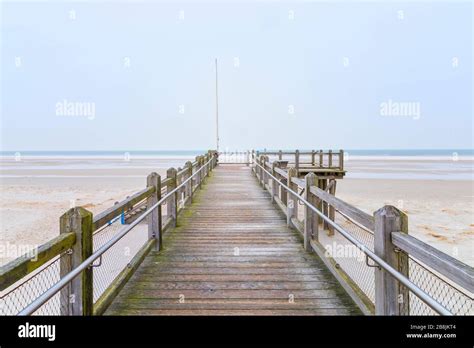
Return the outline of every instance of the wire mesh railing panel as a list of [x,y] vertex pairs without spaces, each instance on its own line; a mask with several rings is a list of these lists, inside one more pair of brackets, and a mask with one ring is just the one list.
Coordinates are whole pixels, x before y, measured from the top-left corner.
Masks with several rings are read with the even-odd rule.
[[[409,265],[408,270],[410,280],[431,297],[455,315],[474,315],[473,296],[466,290],[462,290],[451,284],[449,280],[445,279],[415,259],[410,256],[408,261]],[[437,315],[437,313],[433,310],[414,294],[410,292],[410,301],[409,305],[410,311],[410,315]]]
[[[131,260],[147,241],[148,237],[147,226],[144,222],[134,228],[130,233],[128,233],[102,255],[102,257],[94,262],[93,273],[93,284],[94,302],[96,302],[122,270],[126,268]],[[108,242],[126,226],[120,218],[116,218],[112,222],[95,232],[93,236],[93,248],[94,252]]]
[[[61,268],[65,272],[70,269],[71,258],[72,254],[66,252],[57,256],[27,276],[0,293],[0,315],[17,315],[17,314],[60,280],[61,274]],[[61,300],[60,293],[58,293],[36,311],[34,315],[60,315],[62,311],[67,309],[69,299]]]
[[[375,267],[369,263],[367,264],[365,253],[349,241],[341,234],[336,229],[333,235],[328,235],[328,231],[322,229],[322,225],[320,225],[319,238],[319,242],[326,249],[328,256],[330,256],[336,261],[338,265],[352,280],[362,291],[372,303],[375,303]],[[372,232],[360,226],[336,210],[335,213],[335,223],[342,227],[343,229],[369,249],[374,250],[374,237]]]

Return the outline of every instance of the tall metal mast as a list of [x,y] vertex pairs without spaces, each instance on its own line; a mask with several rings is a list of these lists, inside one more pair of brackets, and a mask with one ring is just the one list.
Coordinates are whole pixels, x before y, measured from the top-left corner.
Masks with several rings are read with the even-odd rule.
[[215,90],[216,96],[216,142],[217,152],[219,152],[219,127],[218,108],[218,78],[217,61],[217,57],[215,60],[215,64],[216,82]]

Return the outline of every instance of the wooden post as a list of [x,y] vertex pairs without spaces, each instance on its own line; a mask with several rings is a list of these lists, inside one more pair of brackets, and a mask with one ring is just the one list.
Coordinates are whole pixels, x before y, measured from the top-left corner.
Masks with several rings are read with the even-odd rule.
[[[161,205],[159,205],[147,216],[148,232],[148,239],[155,239],[155,250],[162,250],[162,236],[161,209]],[[147,198],[147,211],[161,199],[161,179],[160,175],[155,172],[152,173],[147,176],[147,187],[152,186],[155,188],[155,192]]]
[[[60,233],[65,233],[74,232],[76,235],[76,241],[72,249],[70,269],[60,269],[60,276],[65,275],[69,271],[77,267],[85,260],[92,255],[93,249],[93,241],[92,237],[93,229],[93,216],[91,212],[81,207],[76,207],[70,209],[60,217]],[[65,308],[61,310],[61,314],[76,315],[92,315],[93,311],[93,268],[89,267],[71,281],[61,293],[60,297],[62,301],[67,301]]]
[[[408,233],[408,218],[406,214],[392,206],[386,205],[374,213],[375,222],[374,241],[374,252],[390,265],[401,273],[408,277],[408,255],[402,251],[395,248],[390,237],[392,232],[403,232]],[[382,269],[375,268],[375,315],[409,315],[409,293],[407,288],[402,285],[392,276]]]
[[297,172],[297,176],[299,174],[299,170],[300,156],[299,150],[296,150],[295,153],[295,167]]
[[210,151],[207,152],[209,153],[207,153],[205,158],[206,172],[206,176],[209,177],[210,173],[210,164],[208,163],[211,158]]
[[323,165],[323,151],[321,148],[319,151],[319,165],[322,169]]
[[259,184],[261,187],[262,183],[262,168],[260,166],[261,166],[263,162],[262,161],[262,157],[260,156],[261,157],[257,157],[257,162],[259,165],[261,165],[257,167],[258,171],[258,176]]
[[[279,186],[276,180],[272,178],[271,183],[272,181],[272,202],[275,202],[275,198],[278,194],[278,190]],[[276,164],[275,160],[272,164],[272,175],[277,178],[277,174],[275,170]]]
[[342,170],[344,169],[344,151],[341,149],[339,152],[339,169]]
[[311,153],[311,165],[314,166],[315,164],[315,150],[312,150]]
[[[337,180],[333,179],[332,179],[330,180],[329,181],[329,186],[330,184],[329,193],[334,196],[335,196]],[[329,208],[329,216],[330,220],[334,222],[335,220],[335,207],[330,204],[328,204]],[[328,225],[328,235],[330,236],[334,235],[334,227],[330,225]]]
[[207,153],[204,157],[203,155],[203,162],[204,170],[203,168],[205,176],[205,177],[209,177],[209,172],[208,168],[209,168],[207,163],[209,159],[209,157]]
[[200,177],[201,181],[201,184],[203,184],[205,180],[206,175],[205,160],[205,156],[200,156],[200,167],[202,168]]
[[[280,198],[282,202],[286,207],[288,203],[287,200],[287,190],[282,185],[281,187]],[[281,179],[281,183],[284,185],[287,185],[288,181],[286,178],[282,177]]]
[[211,150],[210,149],[210,153],[212,161],[211,161],[210,166],[211,172],[215,167],[216,158],[215,155],[215,151]]
[[[72,294],[72,284],[70,283],[64,287],[60,291],[60,315],[65,316],[73,315],[73,304],[70,302],[74,300],[75,296],[71,296]],[[60,264],[60,278],[62,278],[67,274],[72,271],[73,247],[72,249],[67,251],[67,256],[61,257],[59,262]],[[65,233],[60,226],[60,233]]]
[[[178,209],[179,211],[179,207],[180,203],[183,199],[184,192],[184,188],[180,188],[177,192],[177,199]],[[181,176],[177,175],[176,186],[179,186],[184,179],[184,177],[182,174]],[[183,168],[179,167],[177,169],[177,173],[179,173],[182,169]]]
[[[196,187],[199,188],[201,187],[201,180],[202,172],[198,172],[195,177],[196,183]],[[196,171],[200,170],[201,164],[200,156],[196,156],[195,161],[196,159],[197,164],[196,167]]]
[[[288,226],[292,226],[291,219],[298,216],[298,203],[297,198],[293,194],[289,193],[287,205],[287,224]],[[298,189],[297,184],[293,183],[291,179],[298,176],[296,168],[293,167],[288,169],[288,187],[294,191],[297,192]]]
[[[261,176],[260,177],[261,170],[259,166],[256,166],[256,174],[259,181],[259,185],[260,184]],[[261,159],[258,157],[257,156],[255,160],[257,164],[261,164]]]
[[[305,204],[304,233],[304,247],[306,251],[312,251],[312,248],[310,242],[313,237],[317,236],[318,228],[317,214],[316,214]],[[316,177],[314,173],[308,173],[305,177],[305,187],[304,196],[306,200],[314,206],[315,206],[315,202],[314,195],[311,194],[310,189],[311,186],[315,186],[316,182]]]
[[332,167],[332,163],[333,157],[332,150],[329,150],[328,161],[328,167],[330,168]]
[[[167,216],[173,220],[172,226],[176,226],[177,224],[177,192],[174,192],[176,193],[172,195],[168,198],[167,203]],[[167,193],[168,193],[175,189],[177,184],[177,172],[175,168],[169,168],[167,171],[167,178],[171,178],[170,179],[167,185]]]
[[[323,203],[322,199],[318,199],[317,204],[317,208],[320,212],[324,213],[323,208]],[[324,179],[321,179],[319,176],[318,179],[318,188],[323,189],[323,187]],[[324,229],[324,221],[322,217],[318,217],[318,224],[321,224],[323,229]]]
[[[329,215],[328,203],[326,201],[322,201],[322,211],[324,215],[324,216],[328,217]],[[324,220],[323,221],[323,229],[326,230],[327,230],[327,235],[330,236],[331,234],[331,233],[328,228],[329,228],[329,224]],[[321,189],[324,191],[326,191],[327,187],[327,179],[322,179],[321,181],[322,185]]]
[[[192,203],[193,189],[193,181],[192,179],[188,181],[189,182],[185,185],[186,187],[186,196],[190,198],[189,199],[188,201],[190,205]],[[186,177],[186,179],[190,178],[192,175],[192,163],[189,161],[188,160],[185,164],[185,168],[187,168]]]
[[202,168],[202,170],[200,172],[200,183],[201,185],[204,181],[205,177],[205,168],[203,168],[205,166],[203,166],[205,161],[204,156],[199,156],[199,168]]
[[[265,171],[263,175],[264,181],[263,185],[264,189],[268,186],[269,182],[269,177],[267,173]],[[263,161],[263,167],[266,169],[264,170],[268,170],[267,165],[268,165],[269,157],[265,155]]]
[[282,150],[279,150],[279,152],[278,156],[279,160],[282,160]]
[[206,157],[206,176],[208,177],[210,176],[211,168],[210,163],[208,163],[210,160],[211,159],[211,155],[208,153]]

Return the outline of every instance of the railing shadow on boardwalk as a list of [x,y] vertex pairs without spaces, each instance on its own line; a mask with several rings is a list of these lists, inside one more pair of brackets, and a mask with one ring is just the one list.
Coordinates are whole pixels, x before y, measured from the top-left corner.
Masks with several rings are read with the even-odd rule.
[[81,207],[71,209],[61,217],[60,235],[39,247],[34,254],[27,254],[0,267],[0,315],[26,314],[61,315],[99,315],[104,312],[151,250],[161,251],[163,234],[175,226],[178,215],[191,204],[194,192],[199,189],[219,161],[250,166],[262,188],[269,190],[272,203],[284,213],[288,225],[301,233],[306,251],[316,253],[364,314],[403,315],[428,315],[441,314],[472,315],[474,285],[472,268],[409,235],[406,215],[394,207],[385,206],[370,215],[335,197],[336,181],[344,177],[344,151],[285,152],[247,151],[231,156],[211,151],[192,162],[187,162],[183,169],[169,169],[164,180],[154,172],[147,177],[147,187],[96,216]]

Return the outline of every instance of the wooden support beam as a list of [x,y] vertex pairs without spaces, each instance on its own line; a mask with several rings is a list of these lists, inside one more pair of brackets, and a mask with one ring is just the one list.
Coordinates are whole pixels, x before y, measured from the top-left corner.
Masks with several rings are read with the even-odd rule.
[[[306,204],[304,207],[304,246],[305,250],[311,252],[312,250],[310,241],[317,235],[318,229],[318,225],[317,216]],[[311,194],[310,187],[316,185],[316,177],[314,173],[308,173],[305,177],[305,185],[304,198],[310,203],[315,206],[315,202],[314,195]]]
[[[264,155],[263,158],[263,166],[266,171],[267,169],[268,171],[269,157],[265,155]],[[269,179],[268,175],[265,170],[264,172],[263,173],[263,187],[265,188],[269,181],[268,179]]]
[[[90,256],[92,255],[93,247],[92,232],[93,234],[93,216],[91,212],[81,207],[76,207],[70,209],[60,217],[60,233],[75,233],[76,237],[76,242],[72,248],[71,262],[60,262],[60,276],[63,276],[78,266]],[[66,315],[92,315],[93,311],[93,267],[88,267],[80,275],[76,277],[67,285],[61,291],[60,298],[61,302],[61,314]]]
[[[387,205],[378,210],[374,214],[375,223],[374,242],[374,253],[381,258],[400,273],[408,277],[408,255],[404,252],[396,248],[392,241],[391,236],[392,232],[401,232],[408,233],[408,218],[406,214],[394,207]],[[375,314],[380,315],[409,315],[409,293],[407,288],[399,283],[394,277],[381,268],[375,268]]]
[[[148,232],[148,239],[155,241],[154,245],[154,249],[158,251],[162,249],[162,222],[161,205],[159,205],[147,216]],[[152,173],[147,176],[147,187],[154,187],[155,190],[153,194],[148,197],[146,203],[147,207],[147,211],[158,202],[161,198],[161,179],[160,175],[155,172]]]
[[339,152],[339,168],[341,171],[344,170],[344,151],[341,149]]
[[[329,217],[329,205],[327,201],[323,201],[322,206],[322,210],[323,214],[327,217]],[[327,235],[330,236],[334,235],[332,234],[334,233],[329,230],[329,224],[325,221],[323,221],[323,229],[327,231]],[[322,185],[322,190],[325,191],[326,191],[328,183],[328,180],[326,179],[321,179]]]
[[[193,189],[193,181],[191,178],[186,185],[186,194],[187,200],[189,203],[190,204],[192,203]],[[185,167],[187,171],[186,174],[185,178],[187,179],[191,177],[193,173],[192,168],[192,164],[189,160],[185,163]]]
[[297,173],[299,173],[300,161],[300,155],[299,150],[296,150],[295,153],[295,167],[297,171]]
[[[335,196],[336,190],[336,185],[337,181],[335,179],[331,179],[330,178],[328,187],[329,189],[329,193],[333,196]],[[330,220],[334,222],[335,220],[335,207],[328,202],[327,202],[329,209],[329,216]],[[334,235],[334,227],[330,225],[328,227],[329,235]]]
[[[173,223],[172,221],[173,226],[177,226],[177,193],[176,193],[172,195],[167,199],[167,217],[172,219]],[[172,190],[176,188],[177,180],[176,172],[177,174],[177,172],[175,168],[169,168],[167,171],[167,178],[171,180],[168,181],[167,188],[167,193],[171,192]]]
[[[290,226],[292,225],[291,219],[293,218],[297,218],[298,214],[298,202],[297,197],[290,193],[288,193],[287,210],[287,225]],[[291,179],[294,177],[298,177],[297,169],[293,167],[288,170],[288,187],[294,191],[297,192],[298,188],[297,184],[293,183]]]
[[[279,196],[278,195],[279,184],[278,183],[275,179],[271,178],[272,188],[272,203],[276,202],[275,201],[275,197]],[[277,173],[276,173],[275,169],[277,162],[273,161],[275,162],[272,162],[272,175],[275,177],[277,177]]]
[[[202,173],[200,172],[196,174],[195,179],[196,184],[196,188],[200,188],[201,183],[201,179]],[[202,156],[196,156],[195,159],[197,163],[196,167],[196,171],[198,171],[201,166],[201,162],[200,157]]]
[[[323,199],[320,199],[317,203],[317,209],[321,212],[323,213]],[[322,192],[323,190],[323,184],[324,180],[322,179],[318,179],[317,183],[318,187]],[[318,226],[320,223],[323,230],[324,230],[324,226],[323,223],[324,221],[321,216],[320,218],[318,215]]]
[[[287,196],[288,198],[288,193],[286,189],[282,187],[281,186],[280,193],[280,198],[282,203],[286,206],[287,206],[288,202]],[[288,185],[288,180],[285,178],[281,178],[281,180],[280,180],[283,185]]]

